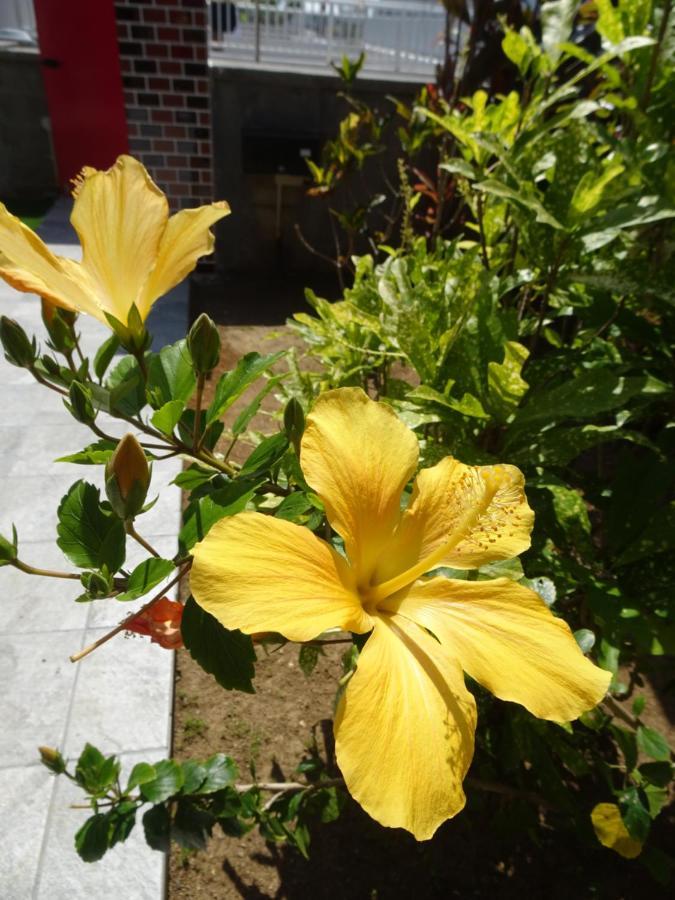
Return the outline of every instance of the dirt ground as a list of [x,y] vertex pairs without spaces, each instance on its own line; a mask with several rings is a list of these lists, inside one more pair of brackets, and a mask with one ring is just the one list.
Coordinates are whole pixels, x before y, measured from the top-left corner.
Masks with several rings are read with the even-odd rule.
[[[268,844],[255,831],[241,840],[215,833],[205,852],[187,852],[174,848],[170,859],[169,900],[273,900],[393,900],[451,898],[518,898],[629,900],[673,896],[654,882],[641,864],[624,860],[599,845],[589,850],[559,831],[537,828],[531,838],[509,829],[509,799],[468,791],[467,809],[455,819],[444,824],[431,842],[417,843],[403,831],[380,828],[351,800],[337,822],[317,827],[312,837],[308,862],[295,849]],[[329,734],[336,686],[340,673],[340,647],[329,647],[309,679],[299,669],[297,646],[288,645],[270,654],[259,647],[255,695],[226,692],[183,651],[178,652],[174,717],[174,756],[179,759],[202,758],[220,750],[236,758],[242,780],[250,780],[249,762],[253,761],[258,779],[280,781],[294,778],[293,770],[314,735],[321,747]],[[267,338],[280,329],[257,326],[223,327],[223,367],[231,367],[233,359],[248,351],[270,352],[288,344],[288,335]],[[664,812],[655,829],[654,844],[667,851],[675,833],[675,816]],[[667,718],[657,706],[654,726],[673,733]],[[253,427],[269,428],[271,419],[262,415]]]

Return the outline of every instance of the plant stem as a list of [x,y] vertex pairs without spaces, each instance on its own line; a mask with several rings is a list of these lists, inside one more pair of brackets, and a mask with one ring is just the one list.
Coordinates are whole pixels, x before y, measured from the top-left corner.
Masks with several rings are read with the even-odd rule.
[[169,589],[179,582],[189,569],[189,566],[185,566],[182,570],[149,601],[139,609],[129,615],[118,625],[110,631],[87,647],[77,653],[70,656],[70,661],[74,663],[79,661],[100,647],[122,631],[124,631],[129,623],[148,609],[156,602],[164,596]]
[[487,250],[487,246],[484,228],[483,207],[484,200],[483,196],[479,194],[477,198],[477,219],[478,223],[481,249],[481,254],[484,266],[488,271],[490,269],[490,265]]
[[125,532],[136,541],[153,556],[159,558],[160,554],[135,530],[132,520],[125,523]]
[[193,452],[197,453],[200,443],[201,408],[205,379],[204,373],[200,373],[197,382],[194,423],[193,432]]
[[669,19],[672,8],[672,0],[666,0],[662,12],[662,16],[656,43],[653,50],[650,65],[640,106],[643,111],[647,108],[651,95],[654,78],[656,74],[658,61],[665,38]]
[[27,574],[40,576],[74,580],[80,580],[80,575],[76,573],[63,572],[38,568],[29,565],[17,559],[10,562],[14,567]]

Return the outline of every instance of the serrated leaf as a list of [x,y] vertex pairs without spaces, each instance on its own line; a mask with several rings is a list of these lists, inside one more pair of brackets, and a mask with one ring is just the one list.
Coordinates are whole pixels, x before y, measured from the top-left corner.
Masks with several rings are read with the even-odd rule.
[[126,537],[123,524],[119,518],[102,507],[98,488],[84,481],[79,481],[72,485],[68,492],[62,499],[58,509],[57,544],[67,557],[78,567],[100,569],[105,565],[110,573],[116,572],[124,563],[126,547]]
[[184,779],[183,786],[181,790],[183,794],[187,795],[196,793],[206,778],[206,771],[204,766],[200,763],[194,760],[188,760],[181,763],[183,771]]
[[172,561],[155,557],[145,560],[136,567],[130,575],[126,590],[115,598],[120,601],[128,601],[137,599],[148,593],[174,572],[175,567]]
[[135,764],[129,776],[126,790],[129,792],[140,785],[153,780],[157,777],[155,767],[145,762]]
[[670,748],[666,739],[658,732],[646,726],[640,725],[637,730],[637,743],[639,748],[644,754],[657,761],[665,761],[670,759]]
[[167,853],[170,848],[170,840],[171,822],[168,810],[165,805],[158,805],[149,809],[143,816],[143,823],[145,838],[148,845],[154,850]]
[[270,468],[278,462],[290,446],[285,433],[281,432],[264,439],[249,456],[240,470],[240,476],[246,476],[253,477],[258,474],[268,472]]
[[163,347],[160,352],[150,357],[148,368],[148,387],[152,390],[157,391],[164,404],[173,401],[181,402],[184,406],[192,395],[196,385],[196,378],[186,340],[182,339],[174,344]]
[[275,511],[275,517],[291,521],[295,521],[313,507],[312,504],[305,493],[300,491],[296,491],[283,499]]
[[85,465],[104,465],[108,462],[117,446],[117,442],[102,439],[74,453],[56,459],[55,462],[61,462]]
[[206,426],[219,419],[244,391],[266,370],[284,355],[284,350],[267,356],[262,356],[256,352],[249,353],[240,359],[235,369],[221,376],[215,390],[213,399],[206,412]]
[[307,644],[301,646],[299,653],[299,665],[305,676],[310,676],[317,665],[320,653],[320,647],[318,646]]
[[182,799],[178,801],[171,829],[171,837],[182,847],[201,850],[205,849],[207,841],[211,834],[213,826],[216,822],[216,818],[209,812],[197,808],[190,801]]
[[183,400],[170,400],[153,413],[151,420],[152,424],[164,434],[171,435],[173,431],[180,419],[185,407]]
[[108,841],[109,823],[108,817],[103,814],[97,814],[88,818],[77,832],[74,840],[76,852],[84,862],[96,862],[104,856],[109,847]]
[[228,631],[217,620],[198,605],[193,598],[189,597],[185,605],[182,620],[181,629],[185,647],[196,662],[208,673],[214,676],[220,685],[229,690],[235,689],[253,694],[254,690],[251,679],[254,675],[255,652],[250,637],[238,631]]
[[115,354],[120,346],[120,342],[117,336],[113,334],[100,346],[95,355],[93,368],[98,379],[102,380],[103,376],[107,370]]
[[202,794],[207,794],[214,793],[231,784],[235,781],[238,773],[237,767],[234,761],[229,757],[222,753],[217,753],[209,758],[200,765],[205,773],[205,778],[197,790],[192,793]]
[[173,760],[163,760],[154,764],[155,778],[140,785],[140,791],[145,799],[155,804],[163,802],[177,793],[182,787],[184,778],[183,771],[178,763]]
[[192,501],[185,512],[185,522],[179,534],[179,547],[184,551],[191,549],[197,542],[203,539],[215,522],[227,516],[232,515],[243,510],[248,502],[253,496],[257,486],[261,483],[261,479],[248,479],[239,477],[224,487],[216,490],[206,496]]

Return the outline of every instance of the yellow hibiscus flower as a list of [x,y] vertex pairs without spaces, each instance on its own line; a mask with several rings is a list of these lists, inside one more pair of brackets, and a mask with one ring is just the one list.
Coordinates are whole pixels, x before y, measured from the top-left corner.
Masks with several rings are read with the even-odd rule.
[[442,822],[458,813],[466,803],[462,782],[472,760],[476,714],[475,700],[465,685],[462,669],[499,698],[520,703],[537,716],[559,722],[569,721],[600,702],[611,677],[584,657],[566,623],[553,615],[537,594],[508,579],[470,581],[424,576],[440,565],[467,570],[519,554],[529,547],[533,516],[525,498],[523,475],[512,465],[469,467],[449,457],[418,474],[406,510],[401,512],[401,493],[417,467],[418,441],[388,406],[370,400],[361,389],[346,388],[326,393],[315,404],[301,443],[301,463],[307,482],[322,499],[331,525],[344,541],[346,557],[304,527],[251,511],[221,520],[195,548],[190,587],[197,602],[227,627],[249,633],[276,631],[293,641],[308,641],[331,626],[358,633],[371,632],[339,703],[334,723],[337,760],[349,791],[370,815],[385,826],[406,828],[419,839],[429,839]]
[[77,182],[71,221],[82,245],[82,262],[54,255],[40,238],[0,203],[0,276],[18,290],[35,293],[64,309],[86,313],[109,325],[106,313],[126,326],[133,306],[137,309],[141,321],[145,321],[154,302],[182,280],[196,265],[198,258],[213,251],[214,239],[210,227],[230,211],[226,202],[219,202],[169,215],[168,202],[141,163],[129,156],[120,156],[108,171],[84,168]]

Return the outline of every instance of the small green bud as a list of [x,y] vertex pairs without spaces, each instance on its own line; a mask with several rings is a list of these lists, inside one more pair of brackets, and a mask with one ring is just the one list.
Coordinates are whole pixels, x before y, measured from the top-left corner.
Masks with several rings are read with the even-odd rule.
[[97,416],[93,406],[91,393],[86,386],[77,381],[73,381],[70,386],[69,391],[69,397],[70,403],[64,401],[64,403],[76,420],[85,424],[93,422]]
[[38,749],[41,757],[41,761],[49,770],[55,774],[63,774],[66,770],[66,763],[60,752],[56,749],[44,746],[40,746]]
[[221,341],[217,327],[211,318],[203,312],[192,325],[187,338],[187,342],[192,358],[194,368],[197,374],[207,374],[213,370],[219,362],[221,349]]
[[289,441],[293,444],[298,456],[300,452],[300,443],[305,427],[305,418],[303,409],[299,401],[293,397],[288,402],[284,411],[284,428]]
[[142,510],[148,490],[151,475],[146,456],[141,446],[133,434],[128,433],[120,441],[115,451],[105,467],[105,488],[108,499],[115,513],[125,521],[131,520]]
[[82,573],[80,580],[88,595],[93,599],[98,599],[110,596],[114,589],[114,584],[111,578],[107,577],[105,573],[96,571],[91,571]]
[[73,326],[76,319],[76,313],[56,306],[46,299],[42,297],[42,318],[50,338],[52,349],[62,353],[70,352],[75,347],[75,340]]
[[15,366],[23,368],[32,368],[36,358],[37,348],[35,339],[30,340],[26,333],[17,322],[2,315],[0,319],[0,337],[5,353],[6,359]]
[[16,560],[18,555],[17,546],[17,538],[16,529],[13,527],[13,539],[10,541],[2,535],[0,535],[0,567],[11,563]]

